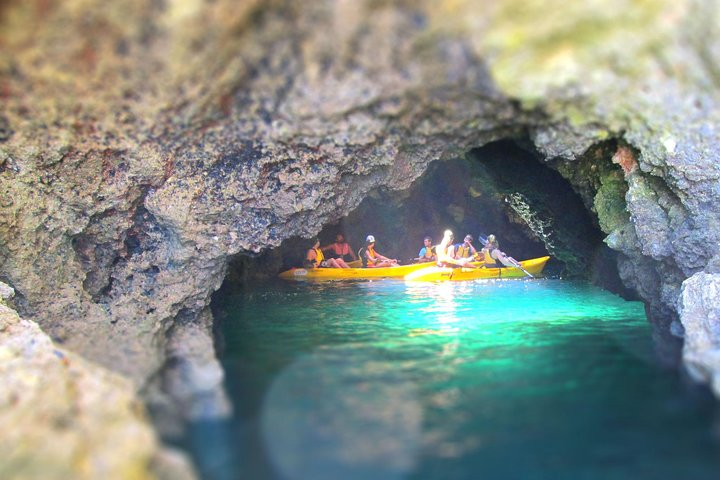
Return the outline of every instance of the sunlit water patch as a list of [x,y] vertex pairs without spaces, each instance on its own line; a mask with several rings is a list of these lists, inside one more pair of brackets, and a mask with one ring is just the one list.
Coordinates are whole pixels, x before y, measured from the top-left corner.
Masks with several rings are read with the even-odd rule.
[[215,313],[222,320],[227,388],[236,410],[233,420],[194,426],[189,445],[205,478],[334,479],[626,479],[651,478],[716,479],[720,470],[720,420],[714,399],[703,389],[690,386],[676,373],[658,368],[642,303],[630,302],[586,284],[555,280],[495,281],[436,284],[407,284],[395,281],[269,284],[219,301]]

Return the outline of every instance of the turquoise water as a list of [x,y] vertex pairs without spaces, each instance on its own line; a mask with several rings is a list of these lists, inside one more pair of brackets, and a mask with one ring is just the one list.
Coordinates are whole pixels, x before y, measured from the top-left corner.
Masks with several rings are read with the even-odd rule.
[[706,390],[689,385],[679,374],[658,367],[643,307],[583,283],[543,279],[527,281],[497,281],[412,285],[394,281],[273,284],[222,299],[215,312],[222,321],[227,388],[236,410],[232,421],[194,425],[191,446],[203,478],[336,479],[720,479],[720,411]]

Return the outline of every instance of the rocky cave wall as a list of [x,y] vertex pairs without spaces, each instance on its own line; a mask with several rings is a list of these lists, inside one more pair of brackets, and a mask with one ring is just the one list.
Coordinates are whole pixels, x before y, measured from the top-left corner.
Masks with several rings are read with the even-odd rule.
[[[208,346],[207,304],[224,277],[229,256],[272,248],[291,235],[310,237],[352,211],[373,188],[405,189],[434,161],[452,158],[498,139],[527,135],[542,159],[566,177],[598,218],[610,247],[620,253],[621,278],[645,300],[661,333],[682,333],[676,318],[708,340],[691,356],[696,376],[710,381],[720,340],[704,306],[681,294],[683,281],[717,282],[720,179],[718,163],[719,14],[716,0],[575,2],[512,0],[450,2],[353,0],[306,2],[262,0],[208,2],[133,0],[105,3],[88,0],[16,0],[0,4],[0,239],[0,276],[17,290],[15,306],[63,346],[126,376],[148,394],[173,383],[160,373],[170,357],[178,376],[191,380],[219,366],[185,342],[193,337]],[[617,141],[614,152],[598,147],[609,139]],[[216,370],[208,388],[217,388],[221,379]],[[615,169],[592,170],[599,160]],[[625,191],[623,207],[616,202],[616,191]]]

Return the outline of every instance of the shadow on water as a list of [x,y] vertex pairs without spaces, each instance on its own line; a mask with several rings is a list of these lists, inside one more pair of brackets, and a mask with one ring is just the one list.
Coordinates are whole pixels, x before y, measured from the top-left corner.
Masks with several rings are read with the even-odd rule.
[[235,406],[235,417],[226,423],[196,424],[189,441],[204,479],[259,478],[419,478],[665,478],[714,479],[720,466],[717,407],[707,390],[686,384],[680,376],[657,367],[642,304],[626,301],[584,283],[540,280],[411,285],[396,281],[269,284],[219,301],[215,306],[227,345],[222,360],[227,375],[226,386]]

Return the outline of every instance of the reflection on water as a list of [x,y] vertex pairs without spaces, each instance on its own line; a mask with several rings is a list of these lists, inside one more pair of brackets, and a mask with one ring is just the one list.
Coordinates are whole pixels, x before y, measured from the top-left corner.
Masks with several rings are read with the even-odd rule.
[[319,350],[299,358],[275,378],[266,396],[261,415],[262,435],[271,461],[283,478],[294,479],[402,478],[413,469],[421,432],[422,409],[418,399],[417,386],[384,363],[372,360],[372,356],[355,348],[339,347]]
[[629,302],[587,285],[555,280],[493,281],[426,284],[391,281],[276,284],[224,300],[215,313],[222,318],[227,349],[223,361],[227,374],[227,387],[235,407],[235,418],[228,422],[195,425],[189,443],[205,478],[361,479],[588,478],[718,478],[720,454],[715,403],[705,390],[688,386],[674,373],[657,368],[642,304]]

